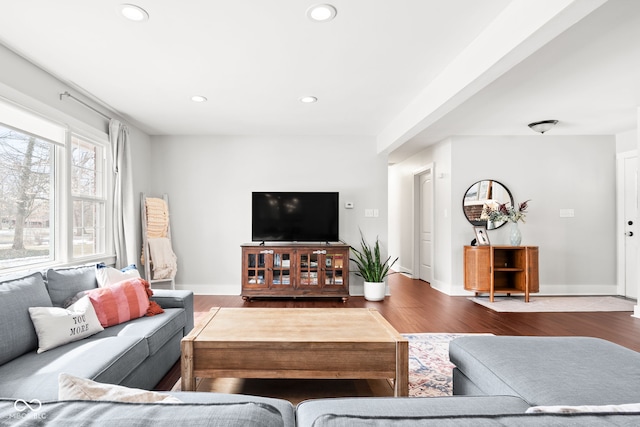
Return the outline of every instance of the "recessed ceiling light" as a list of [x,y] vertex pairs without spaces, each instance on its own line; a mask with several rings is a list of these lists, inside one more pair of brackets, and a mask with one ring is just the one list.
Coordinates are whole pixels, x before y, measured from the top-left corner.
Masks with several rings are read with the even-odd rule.
[[336,17],[337,11],[335,7],[329,4],[319,4],[310,7],[307,11],[307,17],[315,22],[327,22]]
[[207,100],[207,98],[203,96],[197,95],[191,97],[192,101],[200,103],[202,102],[206,102]]
[[314,96],[304,96],[300,98],[299,97],[300,102],[305,103],[314,103],[318,101],[318,98]]
[[149,20],[149,15],[147,11],[136,5],[130,4],[121,4],[119,7],[121,14],[126,18],[132,21],[137,22],[141,22]]

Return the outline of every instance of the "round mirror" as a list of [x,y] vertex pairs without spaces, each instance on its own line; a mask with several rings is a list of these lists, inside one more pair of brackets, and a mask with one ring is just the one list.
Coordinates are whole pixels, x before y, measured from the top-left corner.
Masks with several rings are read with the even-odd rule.
[[506,221],[494,222],[488,222],[486,217],[482,216],[484,207],[493,208],[497,208],[498,205],[508,203],[512,207],[514,202],[511,193],[504,185],[497,181],[493,180],[483,180],[475,183],[469,187],[464,196],[463,201],[463,210],[468,221],[475,226],[485,226],[489,229],[494,229],[504,225]]

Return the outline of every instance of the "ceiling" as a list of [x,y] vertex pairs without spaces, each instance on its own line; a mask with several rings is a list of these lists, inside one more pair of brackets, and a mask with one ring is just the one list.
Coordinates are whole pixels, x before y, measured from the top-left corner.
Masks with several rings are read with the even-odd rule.
[[[636,128],[640,91],[640,2],[633,0],[333,0],[337,18],[327,23],[310,22],[305,13],[315,0],[192,0],[185,2],[162,0],[130,0],[147,11],[150,19],[139,24],[125,20],[118,12],[119,0],[0,0],[3,22],[0,28],[0,43],[62,80],[75,90],[114,111],[150,135],[370,135],[377,138],[379,151],[387,151],[398,160],[451,135],[532,135],[526,124],[536,120],[559,119],[553,134],[613,134]],[[309,94],[318,97],[318,103],[302,104],[298,98]],[[204,104],[190,101],[194,94],[209,98]]]

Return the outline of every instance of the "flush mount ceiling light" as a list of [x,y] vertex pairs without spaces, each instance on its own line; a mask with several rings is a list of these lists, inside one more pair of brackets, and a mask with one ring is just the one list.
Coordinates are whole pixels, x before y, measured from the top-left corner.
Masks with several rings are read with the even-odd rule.
[[543,134],[555,126],[558,122],[558,120],[543,120],[545,121],[534,122],[529,124],[528,126],[533,130],[542,134]]
[[330,21],[336,17],[337,11],[335,7],[329,4],[318,4],[311,7],[307,9],[307,17],[311,20],[315,22],[326,22]]
[[197,95],[193,96],[192,96],[191,100],[194,102],[200,103],[208,101],[207,100],[207,98],[203,96]]
[[314,96],[304,96],[300,98],[299,97],[300,102],[305,103],[314,103],[318,101],[318,98]]
[[136,22],[141,22],[149,20],[149,15],[147,11],[136,5],[130,4],[120,4],[119,8],[121,15],[122,15],[129,20]]

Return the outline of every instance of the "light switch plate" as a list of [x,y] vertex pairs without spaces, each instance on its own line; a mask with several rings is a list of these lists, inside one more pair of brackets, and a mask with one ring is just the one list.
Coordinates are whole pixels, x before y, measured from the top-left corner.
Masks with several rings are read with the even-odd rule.
[[563,218],[575,217],[574,211],[574,209],[560,209],[560,217]]

